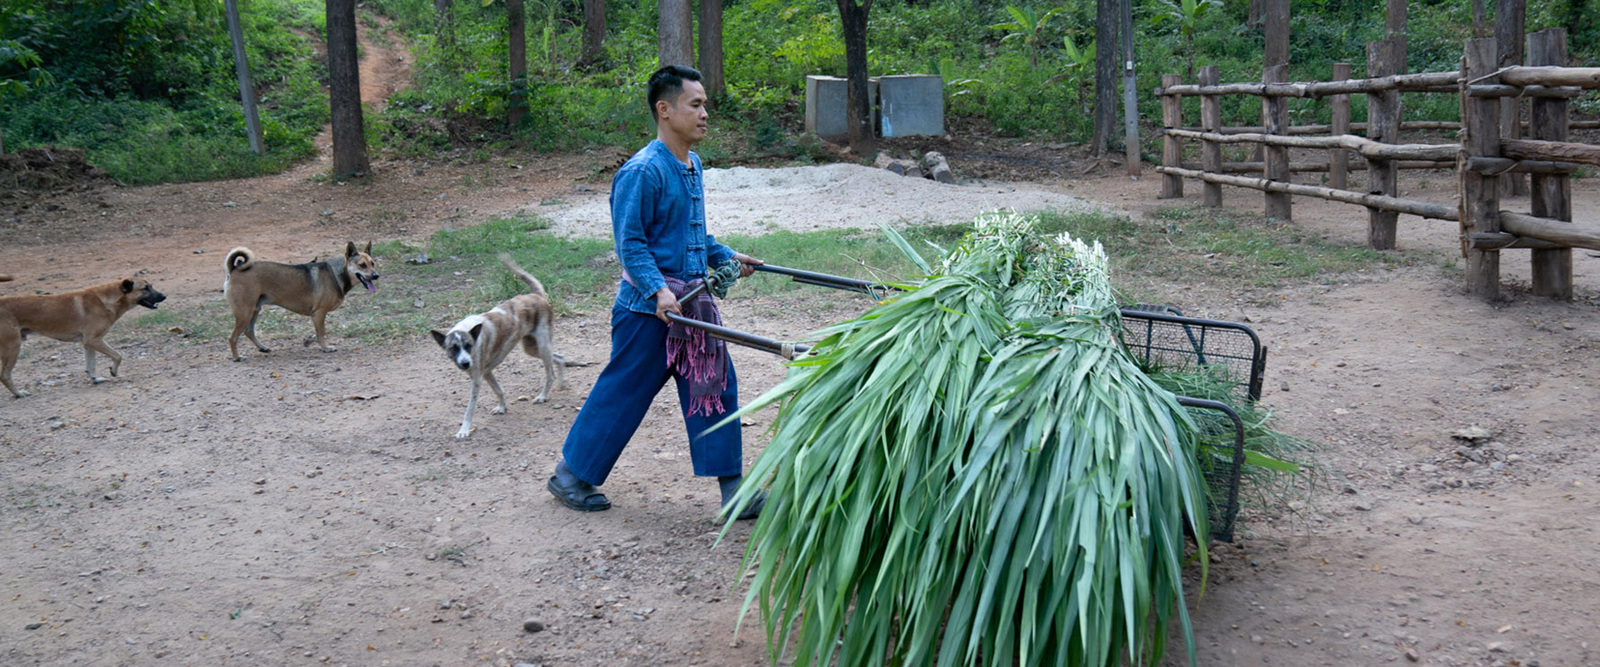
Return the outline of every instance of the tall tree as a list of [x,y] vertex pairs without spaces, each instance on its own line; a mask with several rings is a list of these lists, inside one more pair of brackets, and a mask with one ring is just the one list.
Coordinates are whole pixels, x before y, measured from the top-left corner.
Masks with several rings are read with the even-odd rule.
[[708,96],[715,97],[724,92],[725,86],[723,67],[723,13],[722,0],[699,0],[699,11],[698,34],[699,39],[698,58],[698,67],[703,77],[703,84]]
[[435,43],[441,54],[440,60],[448,72],[453,70],[455,44],[452,0],[433,0],[435,12]]
[[597,64],[603,56],[603,45],[607,30],[606,15],[606,0],[583,0],[584,27],[582,49],[582,54],[579,64],[587,67]]
[[1091,149],[1091,153],[1096,156],[1108,155],[1110,138],[1115,131],[1117,104],[1117,83],[1120,73],[1118,58],[1120,3],[1131,0],[1096,0],[1096,39],[1098,46],[1095,64],[1095,87],[1094,126]]
[[258,155],[263,153],[262,131],[256,105],[256,99],[246,53],[238,7],[237,0],[225,0],[225,10],[230,38],[232,45],[249,143],[251,150]]
[[875,145],[869,91],[866,38],[867,22],[873,0],[862,0],[858,5],[856,0],[837,0],[841,15],[846,51],[847,79],[847,118],[849,147],[858,157],[870,157]]
[[1567,28],[1572,50],[1589,51],[1600,44],[1600,5],[1591,0],[1566,0],[1564,10],[1565,18],[1563,22]]
[[689,0],[660,0],[658,4],[658,38],[659,48],[658,57],[660,66],[674,65],[693,66],[693,16]]
[[513,131],[517,129],[527,108],[527,76],[525,6],[523,0],[506,0],[508,22],[510,91],[508,109],[508,118],[509,126]]
[[340,178],[365,174],[371,169],[364,138],[363,114],[361,105],[355,12],[355,0],[326,0],[327,51],[330,86],[330,102],[333,148],[333,177]]

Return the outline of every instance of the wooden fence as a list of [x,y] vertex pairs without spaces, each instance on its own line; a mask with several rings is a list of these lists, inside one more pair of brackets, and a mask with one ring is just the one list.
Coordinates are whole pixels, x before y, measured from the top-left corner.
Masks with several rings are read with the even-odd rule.
[[[1368,43],[1368,79],[1349,79],[1350,65],[1334,64],[1333,81],[1289,83],[1269,67],[1262,83],[1219,84],[1217,67],[1202,67],[1199,84],[1183,84],[1177,75],[1162,76],[1163,125],[1162,198],[1183,197],[1183,178],[1202,181],[1204,206],[1221,206],[1223,184],[1264,191],[1267,217],[1291,219],[1291,196],[1298,195],[1362,205],[1369,209],[1368,242],[1375,249],[1394,249],[1400,213],[1458,222],[1469,290],[1491,300],[1499,298],[1499,251],[1521,247],[1532,250],[1534,292],[1569,299],[1572,292],[1572,248],[1600,249],[1600,226],[1572,224],[1569,176],[1584,165],[1600,166],[1600,146],[1569,142],[1569,129],[1600,127],[1600,122],[1568,119],[1569,100],[1600,86],[1600,68],[1566,68],[1566,30],[1550,29],[1528,36],[1527,66],[1496,68],[1497,43],[1494,38],[1467,41],[1461,71],[1399,75],[1404,47],[1394,40]],[[1452,169],[1458,174],[1458,201],[1448,205],[1399,197],[1398,169]],[[1460,99],[1462,121],[1401,121],[1400,92],[1452,94]],[[1219,97],[1225,95],[1248,95],[1262,98],[1264,125],[1256,127],[1222,127]],[[1287,126],[1287,98],[1328,98],[1332,109],[1331,124]],[[1531,213],[1500,210],[1501,189],[1511,191],[1511,174],[1532,174]],[[1459,144],[1401,144],[1401,130],[1458,130]],[[1223,144],[1258,145],[1261,157],[1252,161],[1223,162]],[[1200,96],[1200,126],[1185,126],[1181,115],[1184,96]],[[1367,95],[1367,122],[1351,123],[1349,95]],[[1327,161],[1289,161],[1290,148],[1327,150]],[[1296,184],[1289,177],[1294,172],[1327,172],[1327,186]],[[1347,190],[1348,171],[1363,168],[1368,172],[1366,192]],[[1184,140],[1199,141],[1200,163],[1182,161]],[[1531,99],[1529,121],[1518,123],[1517,104]]]

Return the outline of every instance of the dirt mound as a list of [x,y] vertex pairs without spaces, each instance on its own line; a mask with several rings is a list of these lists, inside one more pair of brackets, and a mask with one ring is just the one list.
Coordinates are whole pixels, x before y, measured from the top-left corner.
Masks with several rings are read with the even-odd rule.
[[0,194],[21,191],[51,191],[72,190],[108,184],[114,182],[108,173],[88,163],[85,152],[78,148],[46,146],[19,150],[14,153],[0,155]]

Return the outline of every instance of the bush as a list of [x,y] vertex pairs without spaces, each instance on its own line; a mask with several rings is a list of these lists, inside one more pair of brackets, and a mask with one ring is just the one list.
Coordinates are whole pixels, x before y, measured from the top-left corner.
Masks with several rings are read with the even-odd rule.
[[241,21],[258,96],[267,154],[259,157],[249,152],[229,41],[219,3],[168,4],[150,0],[118,0],[90,3],[61,0],[16,0],[0,7],[0,40],[12,39],[39,54],[54,83],[32,88],[11,102],[0,121],[9,149],[48,144],[85,148],[92,162],[126,183],[144,183],[232,178],[276,171],[314,152],[311,140],[328,119],[327,101],[319,82],[326,76],[303,31],[321,29],[320,3],[309,0],[261,0],[241,6]]

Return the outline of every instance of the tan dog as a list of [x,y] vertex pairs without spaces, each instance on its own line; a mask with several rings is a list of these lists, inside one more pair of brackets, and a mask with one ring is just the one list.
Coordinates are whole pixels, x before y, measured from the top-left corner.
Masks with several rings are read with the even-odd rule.
[[302,345],[309,346],[315,341],[324,352],[335,351],[324,343],[325,316],[340,306],[346,295],[358,281],[370,291],[375,292],[376,262],[370,255],[371,243],[360,251],[353,242],[348,244],[344,256],[324,261],[294,265],[256,260],[250,249],[239,247],[231,250],[225,260],[227,275],[223,290],[236,322],[228,341],[233,361],[242,361],[236,347],[239,336],[244,333],[260,352],[271,352],[256,337],[254,329],[262,307],[273,304],[294,313],[312,317],[315,334],[306,338]]
[[533,402],[544,402],[558,375],[561,387],[565,387],[564,370],[565,360],[554,352],[551,340],[554,313],[541,282],[518,267],[506,254],[500,260],[514,273],[530,286],[532,293],[513,297],[487,312],[466,317],[447,332],[431,331],[432,337],[445,351],[456,366],[470,375],[471,393],[462,424],[455,436],[459,440],[469,437],[473,429],[472,420],[481,384],[485,379],[497,396],[500,404],[491,410],[492,414],[504,414],[506,410],[505,396],[492,371],[520,344],[525,353],[544,362],[546,375],[544,388]]
[[13,386],[11,375],[19,356],[23,339],[31,333],[66,342],[81,342],[85,351],[87,373],[92,383],[99,384],[105,380],[95,375],[95,351],[112,359],[111,376],[116,377],[123,357],[104,342],[104,336],[121,316],[136,305],[152,309],[166,297],[144,280],[126,279],[61,294],[0,297],[0,381],[17,399],[29,394]]

